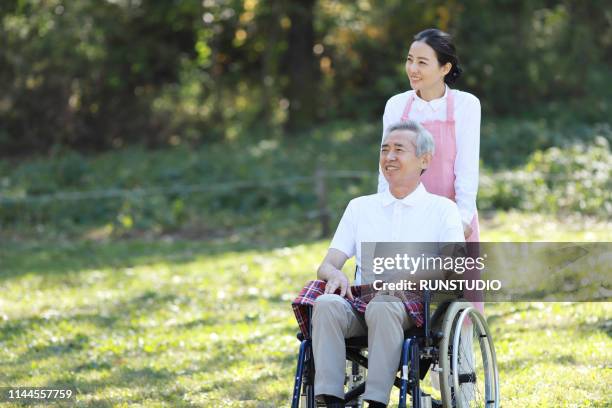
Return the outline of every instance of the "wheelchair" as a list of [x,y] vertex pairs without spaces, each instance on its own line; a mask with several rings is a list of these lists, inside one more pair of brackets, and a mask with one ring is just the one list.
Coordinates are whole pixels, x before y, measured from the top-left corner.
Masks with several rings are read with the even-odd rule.
[[[500,407],[499,382],[495,351],[490,331],[483,315],[468,302],[460,298],[449,299],[439,302],[432,315],[432,294],[426,291],[423,298],[424,312],[424,325],[405,330],[398,375],[393,383],[399,390],[399,408],[406,408],[410,397],[412,408],[442,407],[447,408],[470,408],[474,407],[495,408]],[[367,352],[367,336],[345,339],[348,373],[345,377],[345,403],[347,407],[361,408],[363,404],[361,397],[365,390],[365,371],[368,365]],[[300,344],[291,408],[313,408],[326,405],[314,398],[314,378],[315,368],[311,340],[298,333]],[[422,390],[421,383],[429,371],[437,372],[439,378],[440,398],[434,398]]]

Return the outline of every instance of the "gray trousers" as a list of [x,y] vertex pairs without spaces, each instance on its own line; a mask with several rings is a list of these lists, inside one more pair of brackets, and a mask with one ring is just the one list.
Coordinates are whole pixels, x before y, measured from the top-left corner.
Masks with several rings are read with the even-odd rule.
[[404,337],[403,332],[414,324],[407,314],[404,306],[399,299],[388,295],[377,295],[368,305],[364,316],[359,315],[344,298],[334,294],[325,294],[318,297],[315,302],[312,319],[312,336],[315,367],[315,395],[332,395],[340,398],[344,398],[344,385],[346,361],[345,338],[368,335],[368,370],[364,400],[373,400],[388,404],[389,396],[399,365]]

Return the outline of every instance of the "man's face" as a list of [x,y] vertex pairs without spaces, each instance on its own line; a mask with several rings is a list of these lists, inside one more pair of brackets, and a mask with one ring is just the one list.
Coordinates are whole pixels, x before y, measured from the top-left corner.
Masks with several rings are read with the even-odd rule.
[[380,158],[380,166],[384,176],[391,187],[397,186],[419,180],[421,171],[428,166],[431,156],[430,154],[424,154],[419,157],[416,156],[416,147],[414,142],[416,138],[415,132],[407,130],[395,130],[386,137],[381,147]]

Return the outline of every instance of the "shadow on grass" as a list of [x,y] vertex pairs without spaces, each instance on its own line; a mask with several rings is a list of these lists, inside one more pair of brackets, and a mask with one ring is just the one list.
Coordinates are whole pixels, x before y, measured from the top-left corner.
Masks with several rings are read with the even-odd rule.
[[492,315],[488,315],[486,309],[486,304],[485,307],[485,316],[489,325],[489,326],[493,326],[497,324],[499,320],[502,320],[507,317],[515,314],[524,312],[535,311],[539,310],[539,309],[530,304],[524,304],[523,302],[522,307],[518,308],[514,307],[509,310],[503,312],[498,314]]
[[18,320],[11,320],[6,323],[0,325],[0,341],[7,341],[23,335],[27,333],[32,333],[42,329],[57,325],[63,322],[66,322],[72,325],[84,323],[92,324],[101,329],[108,329],[111,331],[117,328],[122,329],[135,329],[129,322],[128,317],[146,310],[146,313],[153,313],[179,298],[177,294],[161,294],[152,290],[148,290],[124,302],[118,302],[109,310],[105,310],[105,315],[101,315],[101,310],[97,308],[93,308],[90,313],[80,313],[49,318],[38,317],[22,318]]
[[[34,339],[37,331],[66,322],[72,326],[78,326],[82,323],[94,324],[100,329],[110,334],[117,331],[137,333],[140,328],[130,324],[130,317],[145,314],[152,314],[178,298],[176,294],[161,294],[149,290],[123,302],[118,302],[107,312],[108,316],[100,316],[100,309],[92,309],[90,313],[82,313],[58,318],[46,319],[38,317],[23,319],[0,326],[0,339],[5,340],[11,339],[30,333]],[[87,347],[91,337],[78,332],[76,335],[57,344],[53,344],[29,347],[27,352],[19,357],[18,364],[26,364],[32,361],[77,351]]]
[[[142,403],[146,401],[164,402],[173,406],[190,406],[182,399],[187,391],[176,384],[176,374],[166,369],[138,368],[121,367],[112,371],[110,376],[97,380],[82,380],[77,378],[72,381],[72,385],[76,387],[80,395],[90,395],[98,400],[89,402],[86,406],[116,406],[127,403]],[[116,394],[105,398],[93,394],[104,394],[105,390],[111,388],[119,389],[130,388],[130,394],[122,398],[115,396],[119,391],[112,392]]]
[[[122,365],[129,364],[131,351],[124,348],[118,353],[92,357],[87,351],[95,348],[92,344],[102,333],[105,338],[116,333],[121,339],[125,335],[133,335],[142,329],[130,323],[130,316],[139,316],[145,314],[154,314],[156,310],[165,307],[177,297],[172,294],[160,294],[150,291],[146,291],[124,302],[118,302],[107,312],[110,316],[99,316],[99,310],[58,318],[47,319],[36,317],[6,324],[0,328],[0,339],[9,343],[21,342],[26,336],[34,341],[16,360],[9,362],[4,373],[8,383],[16,383],[24,379],[31,367],[44,367],[46,360],[55,359],[74,363],[72,369],[68,370],[63,367],[55,372],[64,379],[68,376],[77,376],[81,373],[100,371],[113,371],[112,378],[93,382],[88,390],[101,386],[123,386],[127,381],[146,384],[160,382],[173,384],[179,375],[169,370],[155,370],[151,368],[145,368],[138,371]],[[249,346],[261,344],[278,332],[278,328],[269,328],[269,330],[259,330],[257,334],[247,334],[242,338],[225,339],[205,348],[206,352],[211,353],[211,357],[198,363],[190,370],[181,370],[180,376],[231,369],[254,357],[249,354]],[[76,329],[71,335],[47,342],[35,343],[36,332],[51,331],[65,323],[69,324]],[[149,359],[153,361],[167,349],[146,353],[138,349],[136,359],[141,362]],[[206,324],[199,319],[182,326],[176,326],[177,335],[183,335],[183,329],[196,328]],[[287,355],[273,360],[288,368],[294,365],[295,355]],[[92,323],[98,326],[96,330],[89,330],[86,335],[80,332],[80,328]],[[295,328],[285,328],[281,331],[294,334]],[[192,350],[195,355],[202,351]],[[78,386],[87,384],[78,382]],[[113,373],[118,367],[118,374]]]
[[607,320],[592,322],[594,323],[584,323],[579,325],[579,328],[581,337],[588,337],[592,334],[598,332],[604,332],[607,336],[612,338],[612,319],[607,319]]
[[[204,382],[199,388],[187,390],[182,387],[177,387],[177,382],[180,377],[188,377],[204,372],[211,372],[230,371],[247,357],[244,353],[234,354],[231,360],[228,355],[219,355],[215,358],[199,363],[197,367],[187,370],[182,370],[178,373],[165,369],[157,369],[146,368],[136,369],[124,367],[111,371],[110,375],[101,380],[84,380],[76,379],[72,382],[82,394],[103,394],[106,388],[141,388],[141,392],[136,391],[137,396],[133,396],[125,399],[116,399],[112,402],[140,402],[145,399],[167,402],[174,406],[192,406],[184,402],[184,394],[200,394],[221,393],[224,400],[228,399],[236,402],[245,401],[261,401],[262,395],[273,383],[279,380],[278,374],[273,372],[259,373],[257,369],[250,371],[252,378],[247,377],[221,378],[208,382]],[[290,387],[278,396],[284,401],[290,398]],[[75,370],[84,370],[83,366],[76,366]]]
[[192,320],[192,321],[180,324],[175,327],[180,330],[184,329],[189,330],[209,326],[215,325],[219,323],[225,319],[221,318],[223,317],[213,316],[205,318]]
[[[90,333],[87,335],[79,332],[79,327],[90,325],[96,325],[98,332],[115,333],[137,333],[142,330],[146,330],[135,325],[131,322],[134,317],[154,314],[161,309],[165,309],[169,303],[173,303],[179,296],[172,293],[163,294],[148,290],[125,301],[116,303],[110,308],[104,310],[105,315],[101,315],[101,309],[93,308],[90,312],[50,318],[34,317],[11,321],[0,325],[0,341],[4,342],[19,341],[26,336],[31,339],[36,339],[36,333],[42,330],[52,330],[65,323],[75,328],[75,334],[67,338],[61,338],[55,343],[29,346],[27,351],[19,357],[17,364],[28,364],[32,361],[79,351],[88,346],[90,340],[95,340],[95,336]],[[229,323],[225,317],[216,314],[210,317],[196,320],[174,326],[170,330],[181,331],[214,326],[219,323]],[[255,336],[249,335],[245,336],[244,341],[231,340],[223,344],[224,348],[237,349],[234,345],[258,344],[266,339],[271,333],[264,332]],[[297,331],[297,326],[282,329],[282,334],[292,334]],[[243,322],[244,318],[239,318],[234,322]],[[211,360],[210,364],[215,367],[216,363]],[[221,359],[218,364],[227,362]]]
[[[271,384],[279,380],[278,375],[268,372],[261,375],[254,369],[252,378],[245,378],[220,379],[204,384],[200,389],[201,392],[214,392],[218,390],[227,390],[235,401],[261,400],[263,392],[269,388]],[[281,392],[278,399],[288,402],[291,396],[291,389],[289,386],[288,389]]]
[[[76,380],[73,385],[77,387],[80,394],[103,394],[107,388],[142,388],[131,396],[123,398],[113,397],[98,400],[93,404],[87,406],[118,406],[115,404],[136,403],[142,404],[145,400],[158,402],[164,402],[173,406],[194,406],[193,404],[185,400],[185,395],[190,394],[196,397],[201,394],[208,395],[212,394],[212,398],[205,398],[211,402],[217,399],[214,395],[218,393],[225,403],[229,400],[237,403],[258,402],[256,406],[267,407],[278,406],[269,401],[262,401],[262,398],[266,398],[263,394],[274,382],[278,381],[278,376],[272,373],[267,373],[263,375],[254,375],[252,379],[235,378],[218,380],[204,384],[198,388],[188,390],[175,384],[179,376],[171,373],[143,369],[135,370],[122,368],[115,374],[103,380],[87,381]],[[288,401],[290,397],[289,389],[276,396],[279,401]]]
[[582,365],[574,356],[570,355],[552,356],[548,354],[543,354],[534,358],[529,358],[517,359],[501,363],[498,361],[498,368],[500,372],[509,372],[528,368],[532,368],[537,364],[557,364],[563,366],[578,366]]
[[268,251],[289,246],[312,243],[320,239],[315,231],[304,225],[297,225],[281,231],[273,230],[254,236],[249,234],[232,238],[201,241],[168,239],[146,240],[130,239],[100,242],[88,240],[67,242],[63,244],[56,242],[38,242],[31,244],[8,243],[0,247],[0,281],[13,279],[26,274],[34,274],[43,276],[69,274],[92,270],[110,268],[120,269],[159,263],[169,263],[176,264],[189,263],[202,256],[212,257],[229,252],[242,252],[255,250]]

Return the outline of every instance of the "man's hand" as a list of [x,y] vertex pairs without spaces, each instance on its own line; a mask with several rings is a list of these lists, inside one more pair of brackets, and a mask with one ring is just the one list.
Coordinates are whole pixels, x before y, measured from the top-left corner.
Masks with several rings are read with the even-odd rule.
[[353,300],[353,296],[350,287],[349,281],[345,274],[339,270],[335,270],[334,272],[331,272],[325,288],[325,294],[333,294],[340,287],[340,297],[346,297],[351,300]]
[[318,279],[326,281],[325,294],[333,294],[340,287],[340,296],[353,300],[353,296],[350,287],[349,281],[345,274],[341,270],[348,257],[342,252],[334,248],[330,248],[327,254],[317,272]]

